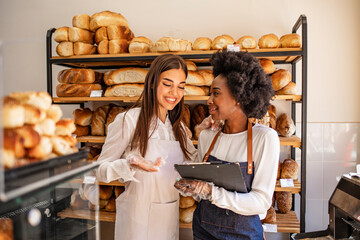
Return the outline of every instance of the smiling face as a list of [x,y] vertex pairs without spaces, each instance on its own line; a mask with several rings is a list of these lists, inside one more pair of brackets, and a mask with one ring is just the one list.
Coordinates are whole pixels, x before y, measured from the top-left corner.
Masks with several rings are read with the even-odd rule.
[[235,118],[239,115],[240,106],[236,102],[235,98],[232,96],[228,87],[226,78],[222,75],[218,75],[213,81],[211,87],[211,93],[210,97],[207,102],[209,108],[209,112],[214,120],[223,120],[225,121],[230,119]]
[[168,110],[173,110],[176,105],[180,102],[184,95],[184,90],[186,77],[185,73],[183,69],[170,69],[172,70],[165,71],[161,73],[159,78],[157,90],[157,99],[159,106],[159,118],[164,121]]

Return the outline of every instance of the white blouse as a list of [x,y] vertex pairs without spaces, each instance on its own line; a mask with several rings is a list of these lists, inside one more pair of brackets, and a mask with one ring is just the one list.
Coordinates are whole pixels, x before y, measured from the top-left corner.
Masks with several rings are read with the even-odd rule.
[[[98,160],[101,163],[97,171],[97,177],[98,181],[106,182],[107,183],[116,180],[123,182],[130,181],[137,181],[134,177],[135,171],[131,169],[126,157],[131,153],[139,153],[139,150],[130,150],[130,144],[133,137],[137,122],[140,112],[140,108],[134,108],[129,110],[126,114],[125,113],[118,114],[114,121],[108,126],[108,131],[105,142],[102,148],[101,154]],[[151,123],[150,128],[151,129],[149,133],[151,139],[168,140],[175,141],[172,125],[168,117],[166,119],[164,124],[159,118],[155,117]],[[187,139],[187,148],[192,159],[197,159],[197,151],[194,147],[189,137]],[[157,123],[156,130],[154,128]]]
[[[244,215],[260,215],[260,219],[264,217],[272,202],[272,198],[276,182],[280,148],[279,138],[275,130],[262,125],[255,125],[253,128],[253,158],[255,171],[254,172],[254,178],[252,184],[252,190],[248,193],[240,193],[228,191],[223,188],[215,186],[212,193],[212,203],[221,208],[229,209],[236,213]],[[230,134],[220,133],[219,137],[212,150],[211,155],[221,160],[231,162],[247,162],[247,131],[235,134]],[[199,138],[199,143],[198,148],[200,157],[204,157],[209,148],[212,141],[217,132],[206,129],[201,132]]]

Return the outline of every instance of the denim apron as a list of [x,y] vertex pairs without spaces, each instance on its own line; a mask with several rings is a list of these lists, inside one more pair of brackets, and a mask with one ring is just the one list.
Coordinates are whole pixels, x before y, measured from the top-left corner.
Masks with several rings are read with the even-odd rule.
[[[259,240],[263,240],[263,228],[259,216],[255,215],[247,216],[235,213],[231,210],[220,208],[213,204],[207,200],[201,200],[194,213],[192,229],[193,229],[194,240],[219,240],[217,239],[227,240],[244,239]],[[247,188],[248,192],[251,191],[252,182],[254,177],[254,169],[252,159],[252,126],[250,122],[248,122],[248,130],[247,145],[248,161],[239,163]],[[210,154],[221,131],[221,129],[214,139],[203,161],[220,162],[226,163],[227,162],[218,159]]]

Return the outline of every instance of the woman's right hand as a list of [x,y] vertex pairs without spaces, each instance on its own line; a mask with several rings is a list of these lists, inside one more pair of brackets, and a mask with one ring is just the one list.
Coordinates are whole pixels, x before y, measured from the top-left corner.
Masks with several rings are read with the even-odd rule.
[[130,154],[127,158],[131,166],[148,172],[155,172],[159,171],[159,167],[162,161],[162,159],[160,156],[155,162],[148,160],[146,160],[141,156],[137,154]]
[[207,116],[202,122],[195,127],[196,129],[199,133],[203,130],[206,129],[211,128],[212,131],[217,131],[221,129],[223,125],[223,121],[221,120],[213,120],[211,115]]

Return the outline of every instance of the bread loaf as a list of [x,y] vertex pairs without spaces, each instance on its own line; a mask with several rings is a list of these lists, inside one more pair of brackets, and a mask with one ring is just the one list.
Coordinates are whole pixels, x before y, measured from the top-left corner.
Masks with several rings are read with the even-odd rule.
[[[3,124],[4,128],[13,128],[23,126],[25,121],[25,110],[23,106],[21,105],[19,101],[13,98],[8,97],[4,97],[3,100],[3,109],[2,116]],[[2,103],[0,106],[1,107]]]
[[115,119],[117,115],[125,111],[125,109],[124,108],[119,106],[114,106],[116,107],[111,108],[111,110],[110,110],[108,115],[106,119],[105,127],[105,131],[107,134],[109,124],[111,124]]
[[276,131],[276,122],[277,118],[276,113],[276,107],[274,105],[270,105],[268,112],[270,118],[269,123],[269,127],[275,129]]
[[214,78],[212,70],[206,69],[197,71],[204,79],[205,80],[205,84],[203,85],[207,86],[211,86],[212,82]]
[[56,127],[55,122],[54,120],[49,118],[45,118],[45,119],[35,125],[34,128],[40,135],[51,136],[55,134]]
[[2,154],[4,168],[7,169],[8,169],[12,168],[16,166],[17,160],[13,151],[5,149],[4,148],[1,152],[0,150],[0,154]]
[[126,189],[122,186],[115,186],[114,189],[115,197],[118,198],[120,194],[122,194],[125,190]]
[[281,177],[281,174],[282,164],[280,161],[278,164],[277,179],[278,181]]
[[277,118],[276,127],[276,128],[280,135],[284,137],[288,137],[292,136],[295,132],[296,129],[293,120],[287,114],[283,113]]
[[149,39],[145,37],[139,36],[141,37],[136,37],[132,39],[129,45],[129,53],[141,53],[150,52],[150,47],[152,43],[153,42]]
[[185,104],[184,107],[183,112],[183,116],[182,120],[186,127],[187,126],[189,129],[190,127],[190,109],[189,105]]
[[299,167],[296,161],[292,159],[285,159],[282,164],[281,171],[281,178],[284,179],[290,179],[297,180],[298,178],[298,169]]
[[184,95],[190,96],[194,95],[192,96],[207,96],[209,92],[208,89],[196,86],[188,85],[185,86]]
[[90,135],[91,130],[90,127],[91,126],[84,126],[76,125],[76,130],[72,133],[75,135],[79,137],[81,136],[85,136]]
[[194,206],[195,202],[195,200],[190,196],[186,197],[182,196],[180,196],[179,207],[184,209],[187,208]]
[[231,36],[227,35],[220,35],[222,36],[217,36],[213,41],[211,45],[211,49],[216,50],[227,49],[227,45],[234,44],[235,41],[234,40]]
[[277,95],[295,95],[296,93],[296,85],[295,83],[290,81],[286,86],[276,92]]
[[109,105],[103,105],[105,106],[98,107],[94,112],[92,120],[91,129],[91,135],[98,136],[105,136],[105,126],[106,118],[110,108]]
[[129,41],[130,41],[134,38],[134,34],[133,33],[127,26],[109,25],[107,28],[107,32],[108,40],[112,40],[125,39]]
[[25,139],[18,133],[14,130],[12,129],[4,129],[3,133],[4,135],[3,147],[7,150],[12,152],[16,158],[20,158],[24,157],[26,152],[25,151],[24,143]]
[[35,147],[28,149],[27,155],[31,158],[39,159],[43,159],[45,158],[52,152],[53,148],[51,141],[49,137],[41,136],[40,143],[35,146]]
[[197,104],[193,109],[191,113],[191,121],[190,126],[194,133],[194,128],[196,125],[201,123],[209,114],[208,106],[204,104]]
[[75,27],[83,29],[90,30],[90,16],[86,14],[81,14],[73,17],[72,22],[73,27]]
[[75,136],[71,135],[67,135],[69,136],[57,136],[59,137],[66,141],[70,146],[71,147],[75,147],[76,143],[77,145],[77,140]]
[[129,42],[127,40],[123,39],[119,39],[117,40],[110,40],[109,43],[109,54],[127,53],[128,53]]
[[76,129],[74,122],[74,120],[69,118],[66,118],[62,119],[57,122],[56,123],[55,135],[62,136],[64,136],[71,135]]
[[100,199],[107,200],[112,196],[113,192],[113,186],[108,186],[100,185],[99,188],[99,195]]
[[56,93],[58,97],[89,97],[91,93],[91,91],[96,90],[102,90],[102,88],[100,84],[71,84],[61,83],[56,86]]
[[54,33],[54,39],[55,41],[60,43],[61,42],[65,42],[69,41],[69,35],[68,30],[69,32],[69,27],[59,27],[61,28],[57,28]]
[[92,159],[101,153],[102,147],[102,145],[93,145],[89,147],[89,149],[88,158]]
[[188,85],[201,86],[205,85],[205,80],[202,75],[194,71],[189,70],[188,73],[188,75],[186,79],[186,88]]
[[144,85],[145,84],[118,84],[107,88],[104,95],[106,97],[115,97],[119,96],[124,97],[133,97],[140,96],[143,91]]
[[197,67],[195,63],[191,61],[185,60],[185,61],[187,68],[188,71],[197,71]]
[[124,26],[128,27],[128,23],[126,19],[119,13],[112,12],[108,11],[103,11],[92,15],[90,21],[90,30],[94,32],[94,31],[103,26],[116,25]]
[[170,51],[168,43],[168,39],[170,39],[167,37],[163,37],[161,38],[157,41],[155,43],[151,44],[150,48],[151,52],[166,52]]
[[12,219],[8,218],[0,218],[0,239],[3,240],[13,240],[14,238],[14,230],[13,223]]
[[47,111],[50,107],[52,103],[52,99],[50,95],[46,92],[42,91],[37,92],[29,91],[27,92],[14,92],[9,95],[10,97],[15,99],[21,103],[22,104],[28,104],[40,109]]
[[301,36],[295,33],[291,33],[293,34],[289,34],[283,35],[280,39],[280,44],[282,48],[300,48],[302,47]]
[[63,114],[61,109],[59,105],[52,104],[49,108],[46,113],[46,118],[52,119],[55,122],[59,121],[62,116],[62,114]]
[[273,206],[272,206],[268,209],[265,219],[261,222],[265,223],[272,224],[276,223],[276,212]]
[[88,30],[83,29],[75,27],[69,27],[69,41],[72,42],[80,42],[92,44],[94,43],[94,34]]
[[260,49],[261,48],[278,48],[280,46],[280,42],[278,38],[275,34],[266,34],[268,35],[264,35],[260,38],[258,44]]
[[69,142],[63,138],[58,136],[52,136],[51,139],[52,147],[54,152],[59,155],[65,155],[73,153],[73,149]]
[[94,39],[95,39],[96,44],[98,44],[102,41],[104,40],[108,41],[107,31],[107,27],[100,27],[100,28],[96,30]]
[[269,59],[262,59],[259,61],[264,70],[266,74],[270,74],[274,73],[276,69],[275,68],[274,62]]
[[152,44],[150,48],[152,52],[158,52],[177,51],[191,51],[191,42],[183,39],[178,39],[166,37],[164,37],[160,39],[153,44]]
[[43,110],[34,106],[27,104],[23,104],[24,110],[24,123],[27,124],[35,124],[39,123],[45,119],[46,117],[46,112]]
[[96,47],[94,45],[86,43],[80,42],[75,42],[74,45],[74,55],[87,55],[94,54],[96,51]]
[[195,40],[192,46],[193,51],[194,50],[210,50],[211,48],[212,40],[210,38],[204,37],[200,37],[196,39]]
[[109,86],[117,84],[130,83],[144,83],[148,70],[142,68],[138,68],[130,67],[128,68],[122,68],[112,71],[106,72],[104,75],[104,80],[105,84],[109,85]]
[[110,197],[112,198],[108,199],[108,201],[105,207],[104,208],[105,211],[111,212],[115,212],[116,210],[116,208],[115,197]]
[[287,213],[291,210],[292,204],[292,196],[291,192],[286,192],[282,191],[280,192],[276,192],[276,199],[277,207],[280,213]]
[[103,40],[99,42],[97,48],[98,53],[101,54],[109,54],[109,41],[107,40]]
[[236,42],[236,44],[239,44],[241,49],[255,49],[257,47],[257,43],[255,39],[251,36],[243,36],[239,38]]
[[63,41],[58,44],[56,48],[56,51],[58,55],[64,57],[73,56],[74,54],[74,46],[73,42]]
[[95,74],[94,70],[90,69],[65,69],[61,71],[60,71],[57,76],[58,82],[63,83],[73,83],[77,84],[86,83],[94,83],[96,79],[95,78]]
[[291,80],[291,76],[290,72],[284,69],[280,69],[273,73],[271,77],[273,88],[276,92],[277,91],[281,89],[287,85]]
[[88,126],[91,124],[92,120],[93,112],[88,108],[81,108],[79,109],[75,109],[73,112],[73,116],[75,124],[82,126]]
[[196,205],[193,206],[185,209],[181,209],[180,207],[179,217],[181,222],[188,223],[192,222],[193,218],[193,214],[196,208]]

